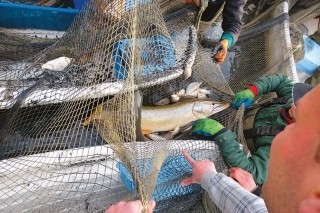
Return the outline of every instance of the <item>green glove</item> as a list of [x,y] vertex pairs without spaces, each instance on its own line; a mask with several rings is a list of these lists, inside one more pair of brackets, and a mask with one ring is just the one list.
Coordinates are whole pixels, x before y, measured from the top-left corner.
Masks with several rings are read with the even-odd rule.
[[240,92],[236,94],[232,103],[232,107],[235,109],[239,109],[239,108],[243,102],[245,105],[244,104],[245,109],[252,105],[253,103],[254,97],[255,97],[253,93],[250,89],[246,89],[246,90]]
[[208,118],[204,118],[206,119],[200,119],[195,122],[194,123],[192,127],[192,134],[195,135],[213,136],[225,127],[215,120]]

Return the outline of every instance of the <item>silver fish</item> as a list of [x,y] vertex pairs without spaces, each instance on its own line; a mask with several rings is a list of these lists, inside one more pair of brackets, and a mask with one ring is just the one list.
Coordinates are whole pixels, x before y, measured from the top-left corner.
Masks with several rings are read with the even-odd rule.
[[212,101],[214,100],[203,100],[194,99],[182,101],[172,104],[161,106],[142,106],[141,115],[141,129],[143,134],[149,134],[155,132],[168,131],[172,131],[178,127],[182,127],[190,123],[199,119],[208,117],[229,107],[231,103]]

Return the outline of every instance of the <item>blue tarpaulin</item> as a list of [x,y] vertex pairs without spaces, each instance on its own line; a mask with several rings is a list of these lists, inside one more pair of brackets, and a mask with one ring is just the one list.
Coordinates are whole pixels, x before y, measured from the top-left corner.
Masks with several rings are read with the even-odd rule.
[[[156,182],[156,187],[154,191],[152,199],[154,199],[156,202],[167,199],[172,197],[184,195],[191,193],[198,193],[202,192],[202,187],[198,184],[192,184],[188,186],[181,186],[179,180],[182,176],[191,175],[192,173],[192,168],[187,160],[181,155],[177,156],[171,156],[167,157],[162,166],[158,175],[158,178]],[[134,183],[131,175],[122,163],[117,163],[117,167],[119,168],[120,172],[120,177],[127,189],[131,192],[135,191]],[[144,170],[149,171],[152,164],[152,159],[150,158],[144,160],[138,160],[140,173],[142,173],[142,165],[144,166]]]

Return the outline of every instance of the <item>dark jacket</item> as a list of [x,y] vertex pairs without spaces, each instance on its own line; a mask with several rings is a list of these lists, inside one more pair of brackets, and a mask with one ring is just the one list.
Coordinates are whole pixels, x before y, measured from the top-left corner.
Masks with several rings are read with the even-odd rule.
[[[257,184],[262,184],[266,181],[268,164],[270,152],[270,147],[274,136],[260,136],[256,138],[255,147],[256,145],[257,150],[251,157],[247,158],[243,151],[239,148],[239,144],[236,140],[236,135],[231,131],[229,130],[219,135],[215,139],[223,155],[231,166],[235,167],[239,167],[251,173],[254,179]],[[290,108],[292,101],[292,87],[294,83],[293,81],[282,75],[273,75],[256,81],[253,84],[257,86],[259,92],[258,96],[272,92],[276,92],[278,97],[287,97],[291,99],[285,104],[276,104],[260,109],[255,118],[254,127],[263,126],[273,126],[279,128],[284,128],[288,124],[278,111],[279,108]]]
[[224,32],[224,33],[228,33],[233,36],[234,42],[235,43],[236,42],[240,33],[242,25],[243,24],[241,20],[243,15],[243,8],[246,2],[246,0],[209,0],[209,2],[208,6],[204,12],[203,12],[201,20],[204,21],[210,21],[216,14],[223,4],[225,1],[225,4],[223,12],[223,17],[222,28]]

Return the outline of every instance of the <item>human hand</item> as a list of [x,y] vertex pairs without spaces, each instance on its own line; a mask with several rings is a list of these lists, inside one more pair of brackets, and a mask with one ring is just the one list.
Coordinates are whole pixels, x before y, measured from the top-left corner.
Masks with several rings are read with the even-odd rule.
[[213,58],[217,64],[219,64],[223,63],[227,55],[227,51],[229,42],[227,39],[223,39],[218,43],[219,44],[215,46],[212,51],[215,55],[214,54]]
[[[142,204],[140,200],[134,200],[136,201],[126,202],[122,201],[117,203],[117,204],[111,206],[104,212],[107,213],[125,213],[123,212],[130,213],[141,213],[143,209],[143,208]],[[150,201],[148,205],[147,213],[152,213],[156,205],[156,202],[154,201]]]
[[255,97],[253,92],[249,89],[246,89],[236,94],[233,100],[232,104],[232,108],[236,109],[240,109],[239,108],[243,102],[245,105],[245,109],[252,105],[253,103],[254,97]]
[[256,184],[252,176],[252,174],[238,167],[233,167],[229,169],[229,177],[230,177],[236,180],[242,187],[250,192],[254,190],[256,186]]
[[215,165],[211,161],[207,160],[201,160],[195,161],[184,149],[182,152],[187,161],[189,162],[192,167],[192,172],[193,170],[192,176],[181,181],[180,185],[184,186],[191,185],[189,184],[195,183],[199,184],[203,175],[207,172],[210,171],[216,171]]
[[190,4],[194,3],[196,6],[200,7],[201,1],[199,0],[184,0],[185,5],[186,4]]
[[208,118],[203,118],[205,119],[200,119],[193,123],[192,128],[192,134],[195,135],[213,136],[214,135],[224,128],[225,127],[215,120]]

